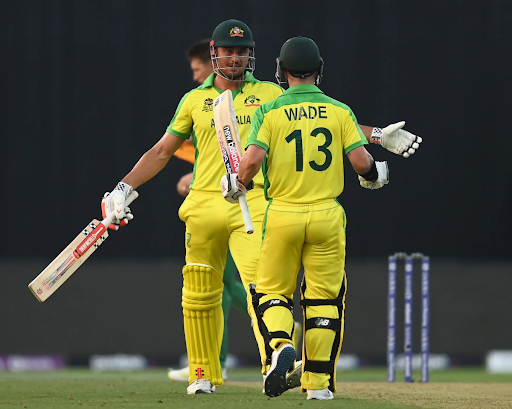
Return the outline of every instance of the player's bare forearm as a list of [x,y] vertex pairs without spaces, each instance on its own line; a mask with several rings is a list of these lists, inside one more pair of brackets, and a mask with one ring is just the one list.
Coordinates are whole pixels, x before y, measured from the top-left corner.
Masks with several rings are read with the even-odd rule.
[[347,155],[349,160],[353,168],[358,175],[363,175],[370,171],[371,168],[374,161],[372,156],[363,146],[359,146],[351,151]]
[[263,160],[266,154],[266,150],[256,145],[250,145],[247,150],[245,154],[242,158],[239,170],[238,179],[240,182],[247,186],[254,177],[258,172],[262,165]]
[[368,126],[364,125],[359,125],[359,127],[369,143],[371,143],[371,136],[373,128],[373,127]]
[[176,150],[183,144],[184,140],[170,133],[166,132],[160,140],[149,150],[144,154],[134,167],[121,181],[130,185],[135,189],[152,178],[164,168]]

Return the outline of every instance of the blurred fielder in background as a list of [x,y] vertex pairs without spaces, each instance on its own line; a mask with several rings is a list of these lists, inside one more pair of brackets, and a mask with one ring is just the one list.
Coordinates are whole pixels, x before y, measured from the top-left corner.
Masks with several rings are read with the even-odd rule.
[[[215,392],[215,385],[223,385],[222,372],[219,358],[224,322],[221,304],[223,287],[222,277],[225,266],[228,245],[237,266],[245,289],[255,281],[258,262],[264,216],[267,206],[263,189],[264,180],[261,171],[253,178],[254,188],[246,195],[255,230],[253,235],[246,234],[242,216],[239,210],[225,202],[219,192],[219,180],[225,172],[218,145],[213,119],[213,101],[223,90],[232,90],[241,140],[245,144],[254,113],[257,107],[278,97],[283,90],[276,84],[257,80],[253,75],[255,65],[253,36],[248,26],[239,20],[227,20],[217,26],[213,33],[210,51],[214,72],[202,85],[184,95],[165,134],[139,161],[106,198],[105,212],[115,212],[118,225],[125,219],[125,199],[130,192],[152,178],[165,167],[171,156],[192,134],[195,156],[194,172],[189,194],[180,208],[179,215],[186,225],[185,243],[186,249],[186,264],[183,270],[183,295],[182,302],[189,369],[189,394]],[[407,156],[417,148],[419,140],[416,136],[400,129],[404,123],[389,126],[375,133],[378,128],[367,128],[365,135],[393,152]],[[253,326],[265,374],[270,368],[272,349],[259,332],[259,324]],[[252,305],[249,301],[248,310],[254,324],[258,322]],[[241,184],[240,188],[246,194],[245,187]],[[294,370],[293,364],[287,369]]]
[[379,188],[388,183],[387,162],[375,162],[364,147],[368,142],[360,130],[355,116],[348,106],[323,94],[317,86],[322,79],[323,61],[317,46],[310,38],[296,37],[287,41],[282,47],[277,65],[276,77],[287,79],[289,89],[275,100],[260,106],[254,115],[247,145],[247,151],[242,159],[237,180],[233,180],[229,190],[222,192],[228,201],[234,202],[243,191],[236,188],[241,184],[247,186],[264,163],[265,195],[269,203],[264,222],[264,228],[256,286],[250,287],[260,330],[272,351],[271,366],[264,381],[264,392],[271,397],[280,396],[286,389],[286,374],[296,355],[291,340],[293,324],[290,301],[295,291],[297,275],[302,263],[304,267],[304,276],[301,288],[305,335],[304,339],[302,388],[308,391],[307,399],[332,400],[336,379],[336,365],[343,339],[346,278],[344,269],[346,219],[344,210],[336,199],[342,193],[344,184],[343,153],[347,155],[363,186],[370,189]]

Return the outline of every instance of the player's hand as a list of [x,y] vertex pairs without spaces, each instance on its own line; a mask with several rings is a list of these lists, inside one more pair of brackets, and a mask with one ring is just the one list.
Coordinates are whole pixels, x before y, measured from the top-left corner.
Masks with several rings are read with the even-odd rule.
[[239,181],[238,180],[238,174],[230,174],[228,173],[222,177],[221,182],[221,191],[223,195],[224,199],[231,203],[237,203],[240,196],[247,194],[247,191],[252,189],[254,185],[253,181],[250,182],[249,186],[246,186]]
[[181,177],[177,185],[177,191],[181,196],[186,197],[190,192],[190,185],[193,178],[193,172],[189,172],[191,173],[185,175]]
[[388,166],[386,161],[380,162],[375,162],[378,174],[378,178],[374,181],[369,181],[365,179],[360,175],[358,176],[360,183],[360,185],[364,188],[373,190],[381,188],[385,185],[389,183],[389,171]]
[[387,150],[400,155],[406,158],[415,153],[415,151],[419,148],[422,138],[402,129],[405,124],[405,120],[397,123],[391,124],[384,128],[374,128],[371,137],[371,143],[380,144]]
[[132,190],[131,186],[123,182],[119,182],[115,189],[111,192],[106,192],[103,197],[101,206],[103,219],[113,212],[115,216],[114,221],[109,226],[110,229],[117,230],[121,227],[127,225],[129,221],[133,219],[133,215],[131,212],[130,208],[125,205],[126,198]]

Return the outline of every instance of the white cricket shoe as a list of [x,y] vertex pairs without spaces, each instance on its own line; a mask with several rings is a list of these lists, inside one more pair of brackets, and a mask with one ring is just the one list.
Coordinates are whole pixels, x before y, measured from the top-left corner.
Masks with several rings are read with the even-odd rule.
[[312,390],[308,389],[307,392],[307,400],[332,400],[333,398],[333,393],[327,388],[319,390]]
[[273,351],[271,361],[271,366],[264,380],[264,386],[265,394],[270,397],[275,397],[279,396],[287,390],[287,381],[286,376],[289,369],[291,368],[296,357],[296,352],[292,345],[288,343],[284,343],[275,351]]
[[187,388],[187,392],[189,395],[192,394],[210,394],[214,392],[215,390],[215,386],[211,384],[211,383],[208,379],[200,378],[202,379],[197,379],[190,384]]
[[[168,373],[167,375],[170,380],[179,381],[187,381],[188,383],[189,375],[189,368],[188,366],[181,369],[177,369],[175,370],[171,368],[169,368]],[[222,370],[222,374],[223,380],[227,380],[227,370],[228,369],[224,368]]]
[[287,389],[291,389],[302,386],[301,385],[302,367],[302,361],[296,361],[293,370],[289,372],[288,373],[286,377]]
[[187,365],[186,367],[179,369],[174,369],[170,368],[167,375],[170,380],[179,381],[187,381],[188,383],[189,375],[189,368]]

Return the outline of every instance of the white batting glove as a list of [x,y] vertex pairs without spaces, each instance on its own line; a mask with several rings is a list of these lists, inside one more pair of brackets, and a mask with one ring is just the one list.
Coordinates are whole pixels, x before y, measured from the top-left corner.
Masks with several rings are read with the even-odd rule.
[[385,185],[389,183],[389,171],[388,166],[386,161],[380,162],[375,162],[377,170],[378,176],[376,180],[372,181],[366,180],[360,175],[358,175],[359,181],[360,181],[360,185],[364,188],[373,190],[381,188]]
[[371,136],[371,143],[379,144],[389,151],[407,158],[414,153],[419,148],[422,138],[402,129],[405,124],[405,120],[397,123],[391,124],[384,128],[373,128]]
[[222,177],[220,184],[221,184],[221,191],[225,200],[231,203],[237,203],[240,196],[247,194],[247,191],[253,189],[253,181],[250,182],[250,186],[247,187],[238,180],[238,174],[233,173],[232,175],[228,173]]
[[126,225],[129,221],[133,219],[133,215],[129,207],[125,206],[125,202],[126,198],[131,192],[133,190],[131,186],[123,182],[119,182],[115,189],[111,192],[106,192],[103,198],[101,207],[103,218],[105,218],[114,211],[115,219],[109,227],[110,229],[117,230],[121,227]]

